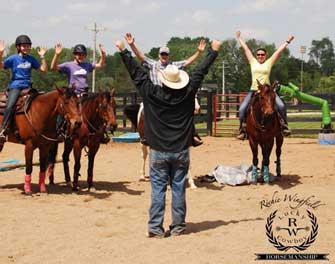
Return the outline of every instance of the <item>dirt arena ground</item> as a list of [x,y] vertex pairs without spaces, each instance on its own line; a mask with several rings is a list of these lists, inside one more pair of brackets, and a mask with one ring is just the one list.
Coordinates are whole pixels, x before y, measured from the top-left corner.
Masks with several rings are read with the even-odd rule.
[[[31,197],[22,196],[24,171],[19,169],[0,173],[0,263],[174,263],[297,263],[289,261],[255,261],[256,253],[281,253],[268,241],[265,228],[269,215],[279,208],[284,208],[290,204],[283,197],[290,195],[309,202],[301,205],[298,209],[303,212],[307,209],[313,213],[318,223],[318,233],[315,241],[304,251],[299,253],[327,253],[330,261],[325,263],[335,263],[335,146],[319,146],[315,139],[286,139],[283,146],[282,167],[283,178],[272,185],[262,185],[224,186],[217,183],[205,183],[197,180],[198,190],[187,189],[187,231],[185,235],[160,239],[145,238],[150,198],[150,183],[138,181],[141,165],[140,147],[138,143],[111,143],[101,148],[97,155],[95,169],[96,192],[90,194],[86,188],[86,161],[83,157],[81,184],[83,188],[79,193],[73,193],[64,183],[62,167],[59,163],[56,168],[56,185],[48,188],[49,195],[37,195],[38,167],[34,167],[33,178],[33,187],[35,194]],[[239,165],[242,161],[251,165],[251,153],[247,142],[240,142],[234,139],[207,137],[203,146],[191,150],[192,174],[197,177],[205,175],[218,164]],[[1,161],[13,158],[23,160],[23,146],[7,143],[1,155]],[[170,207],[171,196],[168,190],[165,223],[165,229],[169,226],[171,220]],[[261,200],[274,201],[269,207],[261,207]],[[270,170],[274,172],[274,156],[272,156]],[[291,248],[287,253],[298,253]],[[35,161],[39,157],[35,152]],[[307,263],[324,263],[318,261]]]

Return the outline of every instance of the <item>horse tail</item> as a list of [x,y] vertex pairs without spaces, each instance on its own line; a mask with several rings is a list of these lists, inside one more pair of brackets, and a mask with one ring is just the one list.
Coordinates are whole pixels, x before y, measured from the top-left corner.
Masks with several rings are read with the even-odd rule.
[[135,127],[137,130],[137,118],[140,107],[140,105],[138,104],[135,104],[131,105],[125,106],[124,111],[124,113],[126,116],[131,122]]

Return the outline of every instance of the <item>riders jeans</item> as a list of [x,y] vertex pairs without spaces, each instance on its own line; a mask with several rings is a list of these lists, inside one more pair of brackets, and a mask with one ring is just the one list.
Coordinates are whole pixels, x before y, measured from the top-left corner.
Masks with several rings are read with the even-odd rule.
[[[247,110],[248,106],[250,103],[253,92],[254,91],[249,91],[247,95],[241,104],[239,110],[239,115],[240,123],[241,123],[245,122],[247,115]],[[277,93],[276,94],[275,102],[278,110],[285,124],[287,124],[287,116],[286,107],[284,101],[279,97]]]
[[5,110],[4,115],[2,122],[2,129],[7,129],[9,124],[9,122],[12,118],[15,112],[15,107],[16,103],[21,91],[20,89],[9,89],[8,94],[8,98],[7,105]]
[[186,211],[186,201],[185,197],[186,183],[186,177],[188,172],[190,160],[189,159],[189,149],[186,149],[180,152],[174,153],[157,151],[151,148],[150,153],[150,170],[151,192],[151,204],[149,214],[148,231],[154,234],[163,234],[164,230],[163,225],[165,209],[165,202],[167,186],[170,182],[172,195],[172,223],[170,226],[171,233],[179,233],[185,230],[186,225],[185,221]]

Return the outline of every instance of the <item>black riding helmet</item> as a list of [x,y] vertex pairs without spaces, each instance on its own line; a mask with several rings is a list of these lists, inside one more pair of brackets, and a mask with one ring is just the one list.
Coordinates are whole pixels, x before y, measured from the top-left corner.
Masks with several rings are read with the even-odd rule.
[[83,54],[87,55],[87,51],[86,47],[82,44],[78,44],[74,47],[73,52],[73,54],[79,53],[83,53]]
[[27,44],[32,45],[31,39],[26,35],[21,35],[17,37],[15,43],[16,46],[23,44]]

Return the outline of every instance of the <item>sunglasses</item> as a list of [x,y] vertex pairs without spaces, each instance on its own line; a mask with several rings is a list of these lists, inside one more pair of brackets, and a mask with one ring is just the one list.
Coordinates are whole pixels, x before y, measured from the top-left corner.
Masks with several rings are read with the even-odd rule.
[[168,53],[162,52],[164,53],[160,53],[161,56],[169,56],[169,53]]
[[260,53],[256,54],[256,56],[266,56],[266,54],[264,53]]

